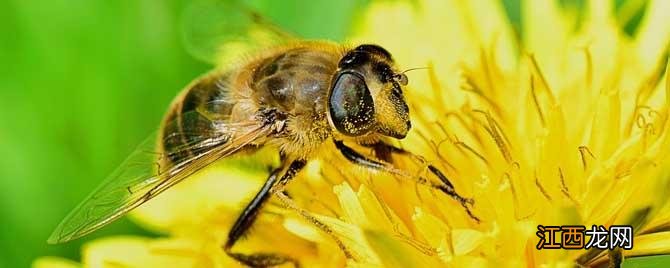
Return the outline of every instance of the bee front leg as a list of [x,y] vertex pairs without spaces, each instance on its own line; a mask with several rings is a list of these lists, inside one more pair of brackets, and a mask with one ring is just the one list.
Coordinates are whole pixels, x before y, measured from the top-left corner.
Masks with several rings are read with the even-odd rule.
[[[274,170],[268,178],[261,189],[253,199],[246,207],[236,221],[229,233],[227,241],[224,245],[223,248],[227,255],[246,265],[253,267],[263,267],[274,266],[289,262],[293,263],[295,267],[299,267],[298,261],[288,256],[272,253],[262,253],[246,254],[233,252],[232,248],[242,235],[244,235],[255,221],[262,207],[266,202],[277,187],[281,187],[293,178],[305,165],[307,161],[301,160],[294,161],[286,168],[281,167]],[[281,177],[278,176],[283,171]]]
[[[473,214],[469,206],[474,204],[474,200],[470,198],[466,198],[457,193],[453,185],[443,173],[433,165],[428,163],[429,170],[439,178],[441,183],[435,183],[425,178],[412,176],[401,171],[389,163],[373,160],[357,152],[351,148],[345,145],[342,141],[334,140],[337,149],[352,163],[376,170],[380,170],[404,177],[413,179],[419,183],[426,185],[439,190],[445,193],[460,203],[465,210],[469,217],[479,223],[480,219]],[[378,155],[382,156],[387,161],[391,161],[390,155],[394,153],[398,153],[410,155],[417,158],[422,159],[422,158],[400,148],[395,147],[381,142],[372,145],[375,149]]]
[[465,198],[461,196],[456,192],[454,187],[446,175],[445,175],[433,164],[427,161],[422,157],[414,154],[410,152],[396,146],[379,141],[379,142],[363,146],[374,148],[376,156],[385,161],[390,163],[392,160],[390,155],[397,154],[408,156],[418,160],[424,164],[426,164],[430,172],[434,174],[441,182],[445,184],[446,188],[446,193],[458,201],[462,203],[474,204],[474,200],[471,198]]

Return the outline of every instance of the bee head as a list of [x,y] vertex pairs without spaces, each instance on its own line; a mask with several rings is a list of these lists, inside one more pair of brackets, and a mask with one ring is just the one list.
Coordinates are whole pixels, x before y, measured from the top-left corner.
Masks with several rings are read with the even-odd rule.
[[402,73],[396,71],[395,64],[389,52],[383,48],[376,45],[365,44],[348,51],[339,62],[337,71],[332,80],[328,100],[328,116],[330,124],[339,132],[348,136],[361,136],[375,131],[383,135],[401,139],[405,137],[411,127],[408,108],[402,92],[402,86],[407,85],[407,77]]

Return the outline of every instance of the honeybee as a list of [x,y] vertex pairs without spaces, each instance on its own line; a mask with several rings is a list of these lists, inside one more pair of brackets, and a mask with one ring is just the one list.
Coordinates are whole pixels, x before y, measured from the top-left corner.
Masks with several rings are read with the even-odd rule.
[[[272,171],[262,187],[236,220],[223,247],[227,254],[244,264],[252,266],[269,266],[296,261],[288,256],[263,253],[242,254],[232,250],[235,243],[252,225],[264,203],[274,194],[287,204],[292,201],[282,190],[325,144],[332,142],[346,159],[357,165],[407,177],[391,164],[391,154],[412,154],[388,143],[388,139],[403,139],[411,129],[410,111],[403,95],[403,88],[408,82],[408,78],[396,65],[390,52],[376,44],[364,44],[352,47],[324,41],[299,41],[269,49],[241,63],[214,70],[192,82],[172,102],[163,120],[156,140],[150,139],[143,144],[58,226],[49,239],[51,243],[65,242],[88,234],[115,220],[203,168],[221,159],[243,153],[252,153],[267,146],[277,148],[281,161],[280,166]],[[440,183],[421,178],[416,181],[440,190],[457,200],[476,221],[469,208],[473,201],[458,194],[447,178],[439,169],[428,163],[429,170],[439,178]],[[368,156],[353,149],[348,144],[357,144],[373,148],[376,156]],[[149,148],[157,146],[158,155]],[[328,228],[321,223],[319,228]]]

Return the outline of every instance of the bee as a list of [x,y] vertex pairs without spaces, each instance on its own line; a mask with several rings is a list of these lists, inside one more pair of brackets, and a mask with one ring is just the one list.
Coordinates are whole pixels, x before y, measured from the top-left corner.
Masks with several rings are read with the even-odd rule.
[[[271,172],[260,190],[239,216],[230,231],[223,248],[228,255],[249,266],[271,266],[289,262],[298,263],[288,256],[264,253],[243,254],[233,251],[233,246],[251,226],[264,205],[273,194],[286,203],[292,202],[282,190],[324,146],[333,143],[342,156],[354,164],[367,168],[407,176],[392,165],[391,154],[412,154],[389,143],[390,139],[403,139],[411,129],[410,113],[402,89],[408,82],[408,78],[397,66],[390,52],[376,44],[364,44],[352,47],[324,41],[299,41],[269,49],[238,64],[211,71],[188,85],[172,102],[163,120],[156,139],[148,139],[84,201],[72,211],[56,229],[48,241],[52,243],[65,242],[88,234],[115,220],[212,163],[236,155],[251,153],[267,147],[277,148],[282,163]],[[422,178],[417,181],[444,192],[461,203],[473,219],[478,219],[469,211],[473,201],[458,194],[446,176],[431,163],[427,168],[440,179],[439,183]],[[375,156],[369,156],[353,149],[348,143],[374,148]],[[149,148],[158,147],[158,154]]]

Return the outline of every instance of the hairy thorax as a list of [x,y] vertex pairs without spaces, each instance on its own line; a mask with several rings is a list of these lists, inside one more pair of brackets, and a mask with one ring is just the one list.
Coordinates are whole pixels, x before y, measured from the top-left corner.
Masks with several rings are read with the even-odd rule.
[[[288,117],[284,135],[272,141],[275,145],[279,146],[285,155],[300,158],[304,158],[317,148],[330,134],[331,130],[326,117],[327,102],[328,92],[333,74],[336,72],[338,62],[341,56],[340,50],[329,47],[311,47],[293,47],[269,57],[263,58],[251,63],[251,68],[244,68],[252,71],[240,74],[238,78],[248,82],[246,86],[249,93],[250,102],[258,105],[257,109],[268,108],[275,108],[282,112],[286,113]],[[249,77],[241,77],[245,75]]]

